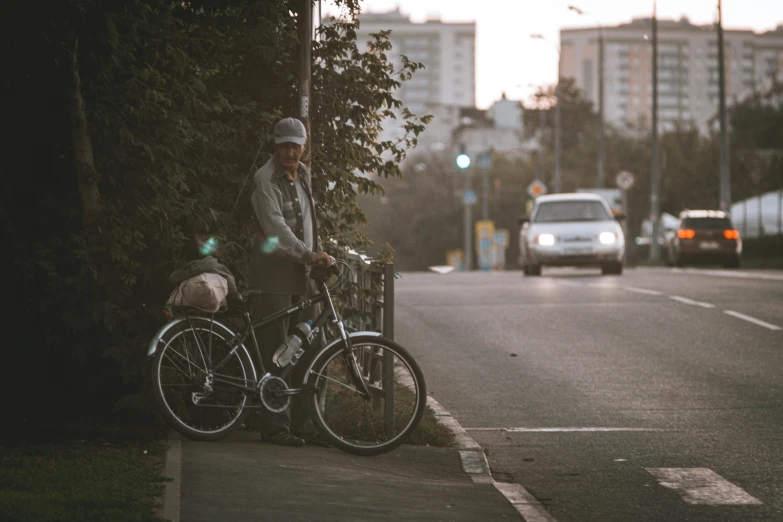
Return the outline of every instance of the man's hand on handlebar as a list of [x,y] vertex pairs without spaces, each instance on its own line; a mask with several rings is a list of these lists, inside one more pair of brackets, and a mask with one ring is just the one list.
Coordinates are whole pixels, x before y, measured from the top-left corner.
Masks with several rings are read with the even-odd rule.
[[313,266],[331,267],[334,263],[334,259],[326,252],[322,251],[317,253],[312,257],[311,262]]

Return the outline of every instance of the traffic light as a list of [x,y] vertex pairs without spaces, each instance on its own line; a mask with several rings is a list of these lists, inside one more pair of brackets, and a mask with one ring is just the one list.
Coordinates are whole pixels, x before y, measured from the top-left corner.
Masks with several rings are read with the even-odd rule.
[[456,162],[457,166],[461,169],[465,169],[470,166],[471,162],[470,158],[465,151],[465,145],[461,143],[460,148],[460,152],[456,158]]

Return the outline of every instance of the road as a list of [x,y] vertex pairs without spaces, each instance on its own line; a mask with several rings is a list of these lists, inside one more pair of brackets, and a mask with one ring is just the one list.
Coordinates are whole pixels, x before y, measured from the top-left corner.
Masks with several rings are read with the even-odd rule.
[[617,521],[783,521],[783,272],[726,271],[694,269],[628,268],[623,276],[601,276],[598,270],[549,269],[539,278],[524,278],[519,271],[451,274],[407,273],[396,283],[396,339],[415,354],[427,378],[428,390],[485,450],[495,480],[518,483],[536,497],[556,522]]

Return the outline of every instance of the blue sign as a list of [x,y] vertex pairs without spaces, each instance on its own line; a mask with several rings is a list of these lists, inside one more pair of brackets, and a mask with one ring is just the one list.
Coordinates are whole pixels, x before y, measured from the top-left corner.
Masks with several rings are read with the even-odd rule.
[[468,205],[474,205],[477,201],[477,197],[475,191],[471,190],[467,190],[463,192],[463,204]]
[[476,160],[476,165],[479,169],[486,170],[492,167],[492,157],[490,153],[483,153],[477,155]]

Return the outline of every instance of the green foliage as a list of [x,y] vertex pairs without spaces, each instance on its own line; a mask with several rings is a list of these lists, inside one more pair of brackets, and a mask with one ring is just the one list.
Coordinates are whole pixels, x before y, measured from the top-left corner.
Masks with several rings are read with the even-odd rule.
[[[20,122],[12,139],[2,209],[15,274],[11,291],[21,299],[12,322],[26,334],[13,363],[21,368],[9,385],[21,386],[32,373],[45,384],[14,406],[23,414],[33,405],[62,413],[110,408],[119,396],[138,393],[145,369],[144,346],[163,319],[159,312],[172,288],[166,276],[186,260],[183,223],[196,217],[204,220],[221,242],[221,257],[242,282],[253,217],[249,202],[253,173],[270,157],[272,125],[281,115],[296,115],[298,43],[294,1],[182,2],[69,0],[44,14],[31,4],[19,7],[18,25],[9,35],[15,46],[3,83],[20,103],[11,109],[12,120]],[[323,28],[320,41],[314,43],[312,118],[314,185],[326,235],[338,237],[341,245],[358,246],[366,239],[355,231],[365,218],[356,205],[357,192],[375,194],[380,190],[373,180],[356,176],[358,171],[381,178],[399,176],[398,163],[427,121],[406,113],[392,91],[421,65],[407,62],[401,71],[393,71],[386,58],[388,34],[378,34],[367,53],[356,48],[358,1],[340,0],[345,17]],[[78,61],[105,220],[98,230],[83,230],[72,155],[67,93],[69,89],[69,53],[75,38],[79,41]],[[409,134],[400,142],[375,143],[385,119],[392,116],[391,109],[401,110],[400,122]],[[143,397],[127,396],[122,405],[144,405]]]

